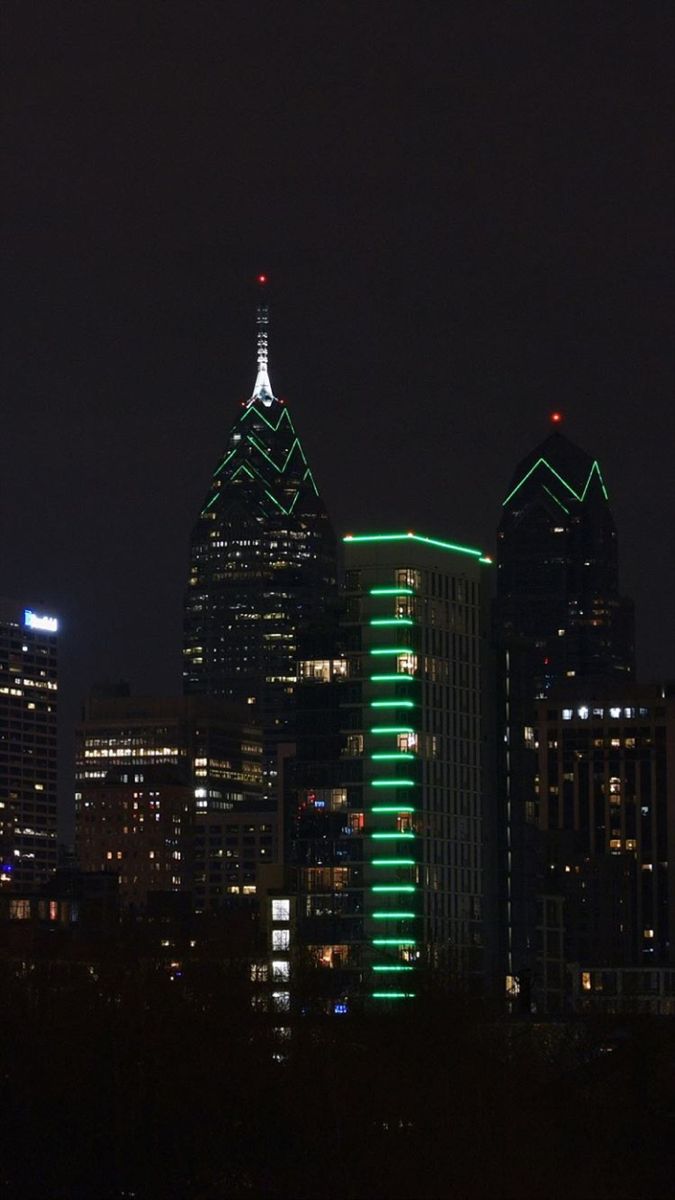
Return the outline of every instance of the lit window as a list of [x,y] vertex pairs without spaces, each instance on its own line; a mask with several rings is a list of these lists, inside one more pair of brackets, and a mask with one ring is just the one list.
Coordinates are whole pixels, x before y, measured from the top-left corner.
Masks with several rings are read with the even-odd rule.
[[272,980],[285,981],[290,978],[290,963],[286,960],[272,960]]
[[272,993],[272,999],[274,1008],[278,1011],[290,1011],[290,992],[286,991],[277,991]]
[[288,929],[272,930],[272,950],[288,950],[290,943],[290,932]]
[[643,930],[643,937],[646,939],[653,939],[655,935],[654,930],[655,929],[649,928]]
[[281,922],[282,921],[290,921],[290,900],[286,899],[282,899],[278,900],[272,900],[272,920]]
[[591,973],[586,971],[582,972],[581,979],[582,989],[589,992],[592,988]]

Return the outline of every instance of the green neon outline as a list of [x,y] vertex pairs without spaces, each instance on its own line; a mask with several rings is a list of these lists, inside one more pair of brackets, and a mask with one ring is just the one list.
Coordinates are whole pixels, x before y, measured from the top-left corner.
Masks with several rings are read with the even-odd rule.
[[385,726],[381,727],[372,727],[370,733],[375,735],[390,734],[401,734],[414,735],[417,731],[409,727],[389,726]]
[[376,674],[369,677],[371,682],[389,682],[412,681],[418,682],[418,676],[402,673],[398,674]]
[[555,469],[542,455],[506,497],[501,507],[506,505],[531,476],[541,464],[548,469],[580,504],[584,502],[591,480],[593,473],[597,473],[605,500],[609,498],[600,469],[598,460],[594,460],[590,469],[583,491],[579,494]]
[[254,477],[253,473],[246,463],[242,463],[233,474],[230,479],[230,482],[233,482],[237,477],[241,471],[245,471],[249,478],[253,479]]
[[410,587],[374,587],[369,589],[369,594],[374,596],[379,595],[414,595],[414,589]]
[[408,647],[386,647],[370,648],[370,654],[375,656],[392,655],[408,655],[413,652],[411,647],[407,646]]
[[211,498],[205,506],[202,511],[204,512],[208,511],[218,498],[221,493],[218,490]]
[[379,859],[372,859],[369,864],[376,867],[385,866],[399,866],[414,867],[418,865],[416,860],[408,858],[398,858],[388,859],[383,858]]
[[416,835],[412,832],[408,831],[390,831],[385,832],[375,832],[371,834],[371,837],[376,840],[393,840],[397,839],[402,840],[414,840]]
[[371,626],[396,626],[400,625],[409,626],[413,626],[415,623],[412,618],[406,617],[388,617],[386,618],[373,618],[369,621]]
[[416,994],[408,992],[383,992],[379,991],[371,993],[371,998],[384,999],[415,998]]
[[296,433],[288,408],[284,407],[275,426],[253,403],[245,411],[241,416],[238,423],[242,422],[253,412],[274,432],[278,432],[282,419],[286,418],[291,427],[292,433]]
[[388,884],[386,885],[372,885],[370,890],[374,892],[402,892],[413,893],[417,890],[416,885],[410,884]]
[[417,942],[416,939],[409,937],[405,937],[401,938],[375,938],[371,939],[373,945],[387,945],[410,946],[416,946]]
[[416,918],[417,914],[413,912],[402,910],[391,910],[387,911],[377,911],[370,914],[372,919],[381,920],[411,920]]
[[567,515],[570,515],[570,511],[559,499],[546,485],[542,483],[542,487],[545,492],[556,502]]
[[214,478],[217,477],[231,459],[237,452],[238,447],[235,447],[223,460],[217,468],[214,473]]
[[412,965],[406,964],[376,964],[371,967],[374,972],[401,972],[412,971],[415,969]]
[[372,806],[370,810],[373,813],[413,813],[417,811],[416,806],[405,804],[398,804],[396,805],[380,805]]
[[389,760],[406,759],[416,761],[417,756],[412,751],[398,751],[394,752],[377,752],[370,755],[371,760],[380,761]]
[[447,542],[409,532],[405,533],[366,535],[345,535],[342,541],[349,542],[393,541],[412,540],[427,544],[433,545],[452,552],[461,553],[480,559],[483,557],[482,551],[469,547]]
[[375,700],[370,702],[370,707],[377,708],[413,708],[417,706],[414,701],[407,699],[392,699],[390,700]]
[[371,781],[371,787],[385,787],[389,788],[394,787],[410,787],[415,786],[416,781],[408,779],[396,778],[389,779],[379,779]]

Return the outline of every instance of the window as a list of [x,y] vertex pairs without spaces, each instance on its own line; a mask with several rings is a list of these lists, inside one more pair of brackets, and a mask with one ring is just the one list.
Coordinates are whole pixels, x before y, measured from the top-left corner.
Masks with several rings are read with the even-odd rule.
[[278,1011],[290,1011],[290,992],[286,991],[276,991],[272,993],[273,1007]]
[[286,899],[280,899],[278,900],[272,900],[272,921],[290,921],[290,900]]
[[289,949],[290,941],[290,931],[287,929],[272,930],[272,949],[277,951]]
[[272,960],[272,979],[276,981],[287,981],[290,977],[290,963],[286,960]]

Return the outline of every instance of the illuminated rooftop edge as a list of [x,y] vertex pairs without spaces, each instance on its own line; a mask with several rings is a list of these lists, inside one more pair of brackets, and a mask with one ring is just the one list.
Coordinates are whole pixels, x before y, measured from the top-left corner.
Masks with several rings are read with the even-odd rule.
[[491,563],[492,559],[484,555],[481,550],[420,535],[413,532],[378,534],[364,534],[358,535],[348,534],[343,537],[343,542],[380,542],[412,540],[437,547],[451,552],[469,555],[483,563]]

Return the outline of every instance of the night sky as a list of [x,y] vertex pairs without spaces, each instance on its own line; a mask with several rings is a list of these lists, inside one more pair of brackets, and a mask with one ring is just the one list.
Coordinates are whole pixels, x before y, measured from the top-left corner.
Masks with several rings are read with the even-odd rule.
[[271,377],[276,394],[287,399],[337,531],[411,528],[493,550],[500,506],[516,463],[549,432],[549,411],[563,409],[566,434],[601,460],[619,533],[623,590],[637,600],[639,672],[642,678],[675,677],[675,506],[673,381],[673,110],[670,78],[674,15],[670,4],[410,3],[32,3],[4,4],[3,63],[9,180],[5,185],[0,592],[58,613],[63,620],[64,736],[80,699],[96,679],[126,677],[138,690],[179,691],[181,611],[189,535],[231,424],[255,379],[254,278],[259,270],[271,276]]

